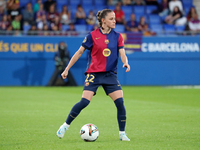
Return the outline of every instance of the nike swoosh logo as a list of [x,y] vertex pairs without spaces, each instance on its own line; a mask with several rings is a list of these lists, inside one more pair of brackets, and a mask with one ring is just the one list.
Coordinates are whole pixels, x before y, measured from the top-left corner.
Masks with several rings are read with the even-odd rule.
[[100,37],[94,39],[97,39],[95,40],[102,38]]
[[60,133],[61,129],[60,131],[59,129],[58,134],[62,134]]

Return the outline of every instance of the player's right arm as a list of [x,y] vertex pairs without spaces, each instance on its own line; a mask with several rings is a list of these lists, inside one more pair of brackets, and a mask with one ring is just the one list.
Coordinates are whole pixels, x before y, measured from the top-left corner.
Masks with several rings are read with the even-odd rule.
[[65,69],[62,73],[61,75],[64,80],[66,77],[67,77],[69,69],[74,65],[81,56],[86,49],[82,46],[80,46],[80,48],[78,50],[73,56]]

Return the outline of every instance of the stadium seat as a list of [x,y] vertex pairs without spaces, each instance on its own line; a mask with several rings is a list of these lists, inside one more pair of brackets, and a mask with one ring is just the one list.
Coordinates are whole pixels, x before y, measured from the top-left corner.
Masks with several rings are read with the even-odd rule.
[[134,15],[136,16],[136,20],[139,24],[140,19],[142,16],[146,18],[145,19],[146,23],[149,23],[148,17],[144,14],[142,15]]
[[20,0],[20,7],[26,7],[26,4],[30,2],[29,0]]
[[151,14],[153,11],[159,9],[154,5],[148,5],[150,6],[146,6],[146,14]]
[[145,15],[145,6],[134,6],[133,9],[135,14],[138,15]]
[[184,8],[184,12],[186,16],[187,16],[190,10],[190,8],[193,6],[185,6]]
[[150,28],[152,31],[157,33],[158,34],[162,34],[163,32],[163,26],[160,24],[158,24],[154,25],[156,24],[152,24],[151,23]]
[[84,5],[83,4],[83,8],[86,14],[87,17],[88,15],[91,10],[95,11],[94,8],[94,6],[92,5],[86,5],[88,6]]
[[176,27],[176,31],[181,32],[185,30],[185,26],[176,26],[175,29]]
[[161,4],[162,0],[157,0],[158,3]]
[[69,27],[69,25],[62,25],[62,31],[66,31]]
[[83,6],[92,5],[94,4],[93,1],[94,0],[83,0],[82,3]]
[[106,1],[104,0],[94,0],[95,7],[96,6],[105,6],[106,5]]
[[160,24],[161,23],[160,16],[158,15],[149,15],[149,23],[153,24],[151,23],[156,24]]
[[124,13],[128,13],[129,14],[133,12],[133,10],[132,6],[121,6],[121,10],[122,9]]
[[92,31],[93,27],[93,25],[87,25],[87,29],[88,31]]
[[75,27],[76,31],[81,32],[82,32],[85,31],[83,32],[87,31],[87,25],[77,25],[76,23]]
[[85,35],[87,31],[87,25],[86,25],[80,24],[82,25],[75,25],[75,28],[79,35],[81,35],[85,36]]
[[[108,9],[114,10],[115,8],[115,6],[108,6]],[[98,8],[98,7],[97,6],[97,8]]]
[[101,10],[106,9],[104,8],[109,8],[105,5],[101,5],[103,6],[95,6],[94,11],[96,13]]
[[125,29],[124,25],[122,25],[116,24],[115,27],[115,31],[122,33],[126,30]]
[[31,0],[32,5],[33,7],[36,2],[37,4],[37,0]]
[[71,13],[71,19],[74,19],[75,18],[75,14],[77,9],[77,5],[71,5],[70,4],[69,9]]
[[67,7],[67,9],[69,9],[68,6],[65,4],[57,4],[56,8],[57,6],[57,11],[60,13],[61,12],[64,5],[66,5]]
[[193,5],[193,0],[182,0],[182,4],[185,6],[189,6]]
[[[37,3],[38,0],[27,0],[32,3],[33,7],[35,3]],[[48,1],[46,0],[41,0],[43,4],[45,1]],[[22,1],[20,0],[19,0],[20,2]],[[64,0],[60,0],[63,1],[64,1]],[[68,0],[65,0],[66,1]]]
[[132,12],[128,13],[125,13],[125,20],[128,21],[130,20],[130,15],[131,17]]
[[59,0],[55,3],[58,5],[62,5],[60,6],[64,5],[67,5],[68,4],[66,0]]
[[23,25],[23,32],[25,36],[30,29],[31,27],[31,25],[27,24],[25,25]]
[[132,6],[122,6],[121,9],[123,10],[125,17],[126,22],[127,21],[130,20],[130,16],[133,12]]
[[70,5],[74,5],[77,6],[78,4],[82,4],[81,1],[82,0],[70,0]]
[[175,26],[170,24],[164,24],[164,29],[166,34],[173,34],[175,31]]

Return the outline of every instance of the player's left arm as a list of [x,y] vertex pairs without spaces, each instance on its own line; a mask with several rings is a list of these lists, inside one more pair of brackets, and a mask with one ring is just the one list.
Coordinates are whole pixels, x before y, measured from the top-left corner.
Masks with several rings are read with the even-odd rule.
[[124,48],[120,48],[119,51],[120,57],[123,64],[123,68],[126,67],[127,68],[126,71],[127,72],[131,71],[130,70],[130,65],[128,64],[128,60],[126,55],[125,52]]

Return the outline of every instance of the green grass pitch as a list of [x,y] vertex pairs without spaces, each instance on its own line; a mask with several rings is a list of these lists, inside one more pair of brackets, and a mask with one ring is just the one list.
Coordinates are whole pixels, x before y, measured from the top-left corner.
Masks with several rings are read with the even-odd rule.
[[[200,149],[200,89],[181,89],[158,87],[141,87],[123,86],[124,97],[127,114],[126,132],[131,141],[129,142],[123,142],[119,141],[117,120],[116,113],[116,107],[110,98],[106,96],[102,88],[99,88],[96,96],[94,96],[89,106],[85,108],[77,118],[72,123],[69,129],[66,133],[63,139],[58,139],[56,135],[56,131],[65,120],[72,106],[81,99],[82,87],[0,87],[0,150],[13,150],[17,149],[24,150],[62,150],[66,149],[73,150],[88,150],[92,149],[111,150],[195,150]],[[100,135],[96,142],[84,142],[80,137],[79,133],[82,126],[88,123],[94,123],[99,129]]]

